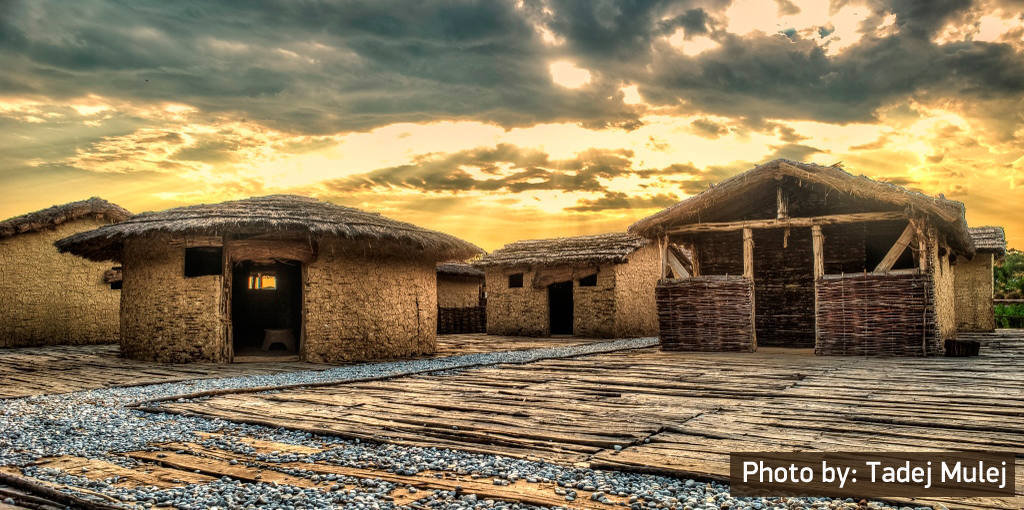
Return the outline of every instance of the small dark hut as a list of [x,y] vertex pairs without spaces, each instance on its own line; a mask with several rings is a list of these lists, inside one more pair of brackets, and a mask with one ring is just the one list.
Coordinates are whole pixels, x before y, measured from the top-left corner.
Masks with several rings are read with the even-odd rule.
[[478,247],[449,235],[355,209],[300,196],[274,195],[207,205],[198,205],[136,215],[121,223],[73,235],[55,242],[59,250],[97,261],[108,260],[122,263],[122,290],[120,323],[122,355],[133,358],[169,362],[227,362],[276,354],[295,355],[307,361],[336,362],[389,358],[430,353],[436,349],[436,263],[443,260],[464,259],[483,252]]
[[0,303],[0,347],[69,344],[116,343],[118,338],[118,309],[120,297],[117,287],[105,278],[105,272],[111,270],[111,265],[92,262],[58,252],[53,245],[54,241],[72,234],[127,219],[131,215],[125,209],[99,198],[94,198],[51,207],[0,222]]
[[954,270],[957,326],[960,331],[991,331],[995,330],[994,305],[994,264],[1005,255],[1006,249],[1005,233],[1001,227],[993,226],[969,228],[969,232],[977,253],[973,258],[959,257]]
[[437,268],[438,334],[482,333],[486,331],[486,300],[483,271],[466,263],[440,263]]
[[492,334],[526,336],[571,335],[593,337],[653,336],[658,330],[654,302],[654,288],[661,274],[659,249],[640,236],[624,233],[605,234],[562,238],[516,241],[475,261],[474,265],[485,269],[487,294],[487,333]]
[[811,347],[820,355],[930,355],[943,353],[943,341],[956,335],[952,263],[958,256],[971,257],[974,252],[961,203],[906,190],[901,187],[850,174],[836,166],[828,167],[777,159],[719,183],[708,190],[633,224],[629,230],[658,242],[670,267],[683,267],[682,278],[663,279],[656,288],[662,347],[667,350],[755,350],[758,346]]

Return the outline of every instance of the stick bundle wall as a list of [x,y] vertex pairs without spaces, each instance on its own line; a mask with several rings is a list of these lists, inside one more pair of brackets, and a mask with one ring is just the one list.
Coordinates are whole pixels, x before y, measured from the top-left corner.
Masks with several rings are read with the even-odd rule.
[[818,281],[816,286],[819,300],[817,319],[819,339],[815,352],[820,355],[885,355],[918,356],[939,354],[943,352],[935,317],[934,290],[928,274],[889,275],[862,274],[858,275],[835,276],[831,275]]
[[716,276],[712,275],[681,279],[662,280],[657,284],[656,293],[660,336],[662,349],[676,351],[754,351],[752,321],[751,323],[753,288],[751,280],[740,276]]
[[482,306],[470,307],[448,308],[442,307],[438,307],[437,334],[456,334],[481,333],[486,331],[486,308]]

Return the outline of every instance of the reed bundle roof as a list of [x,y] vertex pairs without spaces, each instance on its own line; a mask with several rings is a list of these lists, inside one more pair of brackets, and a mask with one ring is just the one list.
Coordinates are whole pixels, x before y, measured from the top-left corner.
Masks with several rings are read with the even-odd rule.
[[95,217],[111,222],[123,221],[131,216],[130,212],[119,206],[97,197],[93,197],[88,199],[49,207],[45,209],[10,218],[0,222],[0,239],[25,233],[34,232],[55,227],[66,222],[88,217]]
[[940,230],[946,234],[952,247],[956,250],[973,255],[973,246],[967,228],[964,212],[964,205],[960,202],[927,195],[893,184],[874,180],[862,175],[856,176],[847,172],[838,166],[825,166],[782,159],[776,159],[724,180],[705,191],[638,221],[629,227],[630,232],[649,237],[659,237],[668,227],[701,222],[702,214],[720,205],[743,200],[745,194],[769,182],[788,176],[805,182],[821,184],[860,199],[885,202],[917,214],[922,214],[933,219]]
[[92,260],[118,260],[125,239],[161,233],[211,235],[248,235],[302,233],[320,237],[335,237],[354,240],[389,241],[400,245],[403,250],[439,260],[465,259],[484,252],[479,247],[450,235],[388,218],[381,215],[302,196],[292,195],[270,195],[220,203],[195,205],[139,214],[120,223],[73,235],[55,243],[60,251],[73,253]]
[[995,226],[969,227],[969,233],[976,250],[979,252],[993,253],[1000,256],[1005,254],[1006,250],[1006,246],[1005,233],[1002,227]]
[[469,264],[463,263],[442,263],[437,265],[436,271],[438,275],[483,278],[485,273],[481,270]]
[[477,267],[508,266],[595,265],[626,262],[628,256],[649,242],[643,237],[628,233],[608,233],[595,235],[516,241],[496,250],[473,263]]

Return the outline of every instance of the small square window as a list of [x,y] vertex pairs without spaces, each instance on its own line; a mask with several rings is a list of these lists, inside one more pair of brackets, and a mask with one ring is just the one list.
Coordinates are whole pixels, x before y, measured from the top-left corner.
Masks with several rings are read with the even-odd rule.
[[220,275],[223,273],[222,256],[222,247],[194,247],[185,249],[184,277],[196,277],[214,275]]
[[579,279],[579,287],[593,287],[597,286],[597,273],[590,275]]
[[509,275],[508,280],[508,284],[509,288],[523,288],[523,273],[517,273]]
[[118,280],[109,283],[109,286],[111,290],[121,290],[123,286],[123,284],[122,280]]
[[248,281],[248,289],[253,290],[276,290],[276,273],[270,272],[254,272],[250,274]]

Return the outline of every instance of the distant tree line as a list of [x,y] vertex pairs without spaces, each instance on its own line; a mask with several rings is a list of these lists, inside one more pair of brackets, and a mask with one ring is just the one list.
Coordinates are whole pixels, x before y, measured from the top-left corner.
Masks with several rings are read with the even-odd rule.
[[[1024,252],[1014,249],[1009,249],[1002,261],[996,263],[994,270],[994,290],[996,299],[1024,299]],[[1010,304],[996,304],[995,309],[997,327],[1024,327],[1024,303],[1014,303]]]

